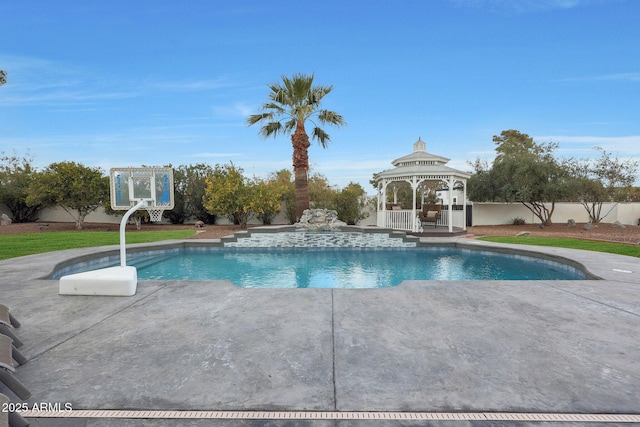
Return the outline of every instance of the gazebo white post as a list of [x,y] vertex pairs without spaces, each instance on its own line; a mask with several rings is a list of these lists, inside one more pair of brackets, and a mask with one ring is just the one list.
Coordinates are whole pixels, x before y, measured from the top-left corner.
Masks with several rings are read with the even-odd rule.
[[417,182],[417,178],[415,175],[412,177],[412,181],[411,183],[413,196],[412,205],[412,222],[411,227],[412,231],[417,232],[418,230],[417,226],[416,209],[416,196],[418,184]]
[[466,180],[467,179],[463,180],[463,230],[467,229],[466,223],[466,219],[467,215],[466,216],[467,189],[467,184]]
[[385,192],[386,190],[385,179],[378,183],[378,195],[377,216],[378,214],[377,221],[377,226],[382,227],[384,224],[385,210],[386,206],[385,205],[386,196]]
[[453,229],[453,224],[452,226],[453,218],[453,211],[452,207],[453,207],[452,203],[453,197],[453,187],[454,183],[453,178],[450,174],[448,182],[449,189],[448,208],[448,229],[449,233],[452,233]]

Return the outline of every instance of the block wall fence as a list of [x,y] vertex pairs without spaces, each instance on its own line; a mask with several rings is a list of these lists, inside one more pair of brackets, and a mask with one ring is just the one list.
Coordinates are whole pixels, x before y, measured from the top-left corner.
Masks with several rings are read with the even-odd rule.
[[[535,224],[540,222],[529,210],[519,203],[472,203],[472,225],[476,226],[485,225],[496,225],[511,224],[515,218],[522,218],[529,224]],[[611,223],[618,221],[626,225],[637,225],[640,218],[640,203],[605,203],[602,209],[603,223]],[[557,203],[551,220],[557,224],[566,223],[570,218],[579,223],[588,223],[588,216],[586,211],[580,203]],[[50,208],[42,210],[39,222],[74,222],[73,218],[61,208]],[[119,224],[121,216],[106,215],[101,208],[86,217],[85,222],[94,222]],[[368,217],[357,224],[361,226],[374,226],[376,222],[376,211],[370,211]],[[274,220],[273,224],[283,225],[288,223],[284,214],[280,212]],[[11,214],[5,206],[0,204],[0,213]],[[219,218],[217,223],[222,224],[230,223],[224,218]],[[261,224],[259,220],[254,219],[249,224]]]

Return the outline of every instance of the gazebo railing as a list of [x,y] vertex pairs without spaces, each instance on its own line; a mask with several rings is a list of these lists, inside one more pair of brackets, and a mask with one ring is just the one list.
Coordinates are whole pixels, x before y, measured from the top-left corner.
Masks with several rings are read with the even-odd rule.
[[386,210],[378,212],[378,226],[399,230],[412,231],[413,225],[413,214],[412,210]]
[[[397,230],[409,231],[413,231],[414,224],[413,211],[411,210],[384,210],[382,211],[378,211],[377,225],[380,227],[389,228]],[[452,210],[452,227],[465,228],[466,219],[463,210]],[[448,211],[446,208],[442,210],[442,214],[440,218],[437,222],[437,226],[442,227],[448,227],[449,223]],[[419,222],[417,219],[415,223],[419,228],[420,226]],[[425,225],[425,228],[433,225],[430,223],[429,225]]]

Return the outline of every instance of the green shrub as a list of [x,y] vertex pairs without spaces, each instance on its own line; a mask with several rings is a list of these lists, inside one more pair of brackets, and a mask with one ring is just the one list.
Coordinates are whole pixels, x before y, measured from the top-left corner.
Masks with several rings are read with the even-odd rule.
[[524,225],[526,224],[526,220],[525,219],[520,217],[517,217],[512,219],[512,224],[515,225]]

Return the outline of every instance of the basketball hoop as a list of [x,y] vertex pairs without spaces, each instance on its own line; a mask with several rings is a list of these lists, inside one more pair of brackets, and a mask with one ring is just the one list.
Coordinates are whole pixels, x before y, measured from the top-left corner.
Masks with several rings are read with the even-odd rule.
[[113,210],[126,210],[120,225],[120,249],[121,267],[126,267],[126,255],[125,232],[126,224],[131,214],[140,209],[147,211],[151,222],[161,222],[163,211],[174,209],[174,192],[173,169],[169,167],[147,167],[139,168],[126,167],[122,168],[112,168],[110,172],[110,190],[111,206]]
[[151,223],[152,222],[161,222],[164,209],[158,209],[148,208],[146,209],[149,215]]

